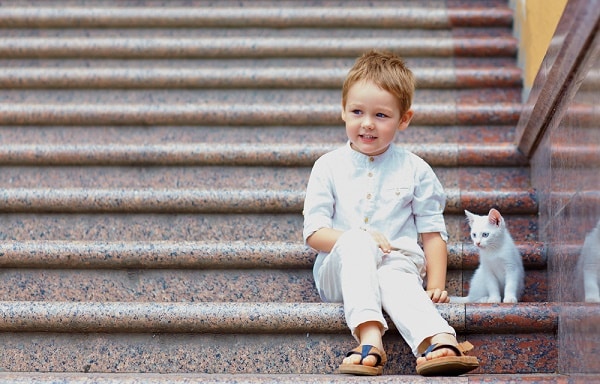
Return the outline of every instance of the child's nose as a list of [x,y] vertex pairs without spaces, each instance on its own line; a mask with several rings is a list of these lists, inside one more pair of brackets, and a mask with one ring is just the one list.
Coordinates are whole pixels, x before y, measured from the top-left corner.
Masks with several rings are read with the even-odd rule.
[[368,117],[364,117],[362,123],[362,127],[365,128],[372,129],[374,126],[373,121]]

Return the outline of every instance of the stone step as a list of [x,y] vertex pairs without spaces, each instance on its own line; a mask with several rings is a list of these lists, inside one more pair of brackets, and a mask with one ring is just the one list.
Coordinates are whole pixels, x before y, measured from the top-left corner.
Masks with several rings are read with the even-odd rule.
[[[187,7],[175,2],[163,3],[158,7],[154,2],[139,2],[126,4],[115,2],[94,3],[78,1],[65,6],[63,2],[48,1],[32,10],[29,1],[18,2],[8,1],[0,11],[0,23],[7,28],[72,28],[76,26],[83,28],[193,28],[200,26],[207,28],[255,27],[294,28],[342,27],[347,28],[386,28],[399,26],[403,28],[430,29],[455,27],[492,26],[510,27],[512,22],[512,12],[505,4],[483,7],[477,3],[439,6],[433,2],[413,1],[399,2],[379,2],[353,1],[344,3],[302,4],[287,1],[243,1],[239,2],[223,1],[216,3],[209,1],[186,2]],[[57,5],[61,7],[59,13],[56,9]]]
[[275,31],[273,36],[261,36],[263,30],[259,30],[254,37],[248,30],[240,30],[238,36],[232,37],[231,31],[224,31],[225,36],[214,36],[219,33],[209,29],[203,34],[201,30],[190,31],[184,30],[178,34],[168,31],[152,30],[152,36],[136,35],[128,30],[124,32],[135,36],[122,37],[124,31],[112,30],[97,32],[87,36],[56,30],[55,36],[43,37],[22,37],[25,33],[21,30],[0,39],[0,56],[16,58],[92,58],[149,59],[170,57],[176,59],[211,58],[226,58],[297,57],[356,57],[374,47],[399,52],[405,57],[429,56],[438,57],[458,56],[467,57],[499,56],[514,57],[517,51],[517,40],[506,30],[495,31],[498,36],[459,36],[449,34],[444,31],[426,34],[420,33],[415,36],[405,33],[400,37],[394,37],[394,30],[373,31],[348,34],[348,30],[336,30],[327,29],[322,31],[312,31],[300,37],[302,30]]
[[[239,105],[248,104],[272,104],[276,107],[293,104],[300,99],[307,105],[323,103],[328,104],[334,104],[339,107],[341,97],[339,89],[191,89],[154,89],[151,93],[143,89],[109,89],[60,89],[56,90],[36,89],[3,89],[0,95],[3,101],[10,104],[41,103],[53,104],[58,103],[69,105],[91,104],[98,105],[117,105],[121,102],[127,102],[134,105],[160,103],[171,105],[190,104],[206,105],[219,104]],[[496,103],[519,103],[519,87],[495,89],[422,89],[417,91],[414,102],[427,103],[448,104],[452,105],[469,102],[483,106]]]
[[[180,69],[182,75],[193,69],[201,71],[213,68],[218,75],[224,69],[231,69],[233,73],[238,73],[242,69],[257,71],[267,68],[272,68],[279,71],[303,69],[309,75],[328,73],[329,78],[341,68],[349,69],[355,61],[357,57],[265,57],[258,58],[210,58],[180,59],[158,58],[150,60],[138,59],[95,59],[83,57],[77,58],[39,58],[32,60],[24,58],[0,57],[0,68],[10,70],[23,69],[27,71],[32,70],[55,69],[61,71],[71,68],[75,74],[77,70],[98,69],[101,74],[107,69],[124,70],[134,70],[145,69],[151,73],[161,73],[151,71],[159,69],[165,71],[176,69]],[[480,69],[483,75],[490,72],[497,73],[500,78],[505,80],[499,82],[505,86],[518,86],[518,75],[521,71],[512,58],[508,57],[405,57],[405,61],[414,72],[426,77],[418,86],[425,89],[434,87],[427,84],[432,84],[435,79],[439,80],[443,79],[456,85],[457,89],[472,88],[476,83],[469,85],[462,81],[462,76],[472,75]],[[332,88],[323,84],[315,83],[316,88]],[[458,77],[452,80],[451,72]],[[448,88],[438,84],[439,88]],[[307,88],[306,84],[299,88]],[[501,74],[498,70],[504,70]]]
[[[287,125],[336,125],[342,124],[338,102],[331,100],[325,103],[305,104],[292,103],[282,104],[271,102],[229,105],[199,103],[198,101],[164,105],[158,102],[150,104],[128,104],[126,99],[120,103],[114,102],[107,104],[51,103],[31,104],[26,102],[12,103],[4,103],[0,105],[0,120],[3,125],[173,125],[213,125],[217,126],[236,125],[268,126]],[[416,101],[413,105],[415,116],[412,121],[416,125],[482,125],[486,124],[499,125],[515,125],[518,121],[522,104],[514,102],[500,102],[491,104],[467,102],[435,103],[424,103]]]
[[[120,90],[116,89],[95,90],[1,90],[0,99],[9,106],[23,106],[31,104],[50,105],[60,105],[64,108],[77,109],[84,107],[91,107],[101,110],[119,109],[120,103],[130,104],[134,109],[144,105],[168,108],[184,108],[194,106],[207,111],[220,108],[245,110],[256,105],[271,105],[267,112],[274,111],[278,108],[285,109],[292,107],[300,101],[307,107],[322,105],[340,110],[340,94],[339,90],[317,89],[259,89],[255,90],[243,89],[213,89],[181,90],[163,89],[150,92],[143,90]],[[518,88],[504,89],[424,90],[418,91],[414,101],[415,113],[430,113],[436,110],[432,108],[425,109],[426,105],[443,106],[448,109],[467,104],[485,110],[497,104],[505,105],[518,104],[520,96]]]
[[[163,242],[143,243],[116,243],[53,241],[4,242],[0,248],[0,265],[3,269],[0,279],[0,298],[9,301],[70,301],[209,302],[215,301],[228,302],[320,302],[314,284],[312,273],[315,252],[298,243],[186,243]],[[527,270],[526,289],[522,301],[546,301],[547,293],[545,256],[540,244],[519,243]],[[463,296],[468,289],[467,271],[476,268],[478,255],[471,245],[454,243],[449,245],[449,262],[447,284],[449,294]],[[280,287],[273,291],[272,286]]]
[[[0,356],[0,365],[7,371],[98,372],[208,373],[221,374],[309,374],[334,373],[345,351],[353,348],[355,342],[346,329],[341,305],[318,303],[138,303],[0,302],[0,337],[5,353]],[[461,339],[466,338],[475,345],[475,353],[483,364],[475,373],[515,374],[554,373],[557,365],[556,333],[558,325],[558,307],[552,303],[521,303],[512,305],[468,304],[438,304],[439,311],[459,333]],[[414,374],[414,357],[392,327],[383,339],[390,362],[386,368],[386,375]]]
[[[233,89],[309,88],[340,89],[351,63],[338,67],[309,66],[286,67],[270,65],[262,61],[247,67],[232,67],[221,61],[219,67],[189,67],[182,60],[169,62],[165,65],[156,63],[150,68],[125,61],[113,66],[108,66],[102,62],[98,65],[83,67],[74,67],[67,62],[62,62],[64,67],[57,68],[0,66],[0,86],[4,89],[138,89],[155,89],[159,88],[178,89],[202,88]],[[517,68],[479,67],[464,68],[426,67],[415,67],[413,71],[418,81],[418,89],[445,89],[521,87],[521,71]]]
[[[310,166],[319,155],[344,144],[348,140],[342,122],[335,125],[325,125],[233,126],[209,125],[187,126],[42,126],[38,125],[22,126],[0,126],[0,152],[3,164],[34,165],[36,161],[41,164],[61,164],[63,153],[67,162],[71,157],[83,165],[111,165],[110,159],[115,157],[114,164],[125,165],[131,157],[131,164],[158,165],[163,161],[165,165],[217,165],[222,160],[225,164],[289,166],[303,165]],[[451,159],[458,165],[483,165],[492,163],[496,166],[521,166],[529,164],[527,158],[519,151],[514,143],[514,127],[494,125],[447,125],[440,122],[436,127],[413,124],[396,138],[396,143],[439,165]],[[79,151],[87,152],[85,156],[78,155]],[[199,146],[196,152],[190,144]],[[267,156],[270,146],[273,156]]]
[[[211,270],[277,269],[281,270],[294,269],[312,269],[316,252],[297,242],[271,241],[257,241],[251,242],[241,241],[215,242],[205,241],[128,241],[113,242],[63,240],[16,241],[4,240],[0,245],[0,268],[92,269],[96,270],[137,269],[166,269]],[[479,263],[477,249],[469,242],[448,243],[448,270],[474,270]],[[521,241],[516,244],[522,256],[525,268],[529,270],[541,270],[546,268],[546,251],[543,243]],[[572,248],[569,253],[578,254],[578,248]]]
[[[278,214],[301,213],[304,201],[304,190],[240,189],[152,188],[94,188],[33,188],[29,189],[17,188],[0,189],[0,213],[132,213],[144,214],[153,213],[180,214],[241,214]],[[536,214],[538,207],[535,191],[531,189],[493,189],[467,190],[446,188],[447,202],[445,213],[462,214],[465,209],[487,212],[493,206],[506,213]]]
[[[216,165],[221,164],[236,165],[311,166],[317,157],[327,151],[343,145],[348,139],[342,122],[336,125],[296,126],[289,125],[271,126],[222,126],[218,125],[180,126],[76,126],[0,126],[0,148],[1,164],[29,165],[42,164],[64,164],[72,159],[82,165],[137,165]],[[396,138],[396,145],[403,146],[437,165],[442,165],[450,160],[459,165],[523,166],[528,164],[527,158],[519,151],[514,143],[515,133],[513,127],[493,125],[472,125],[454,126],[450,125],[426,126],[413,124]]]
[[[308,384],[359,383],[364,382],[365,378],[336,374],[206,374],[202,373],[184,374],[125,373],[121,374],[83,373],[32,373],[18,372],[6,373],[0,372],[0,380],[17,384],[44,383],[85,384],[93,383],[104,384],[134,384],[138,383],[151,384],[176,383],[231,384]],[[576,374],[572,375],[547,373],[549,374],[473,374],[457,377],[424,377],[416,375],[386,375],[368,378],[369,383],[394,384],[411,383],[422,384],[442,382],[452,384],[462,384],[466,383],[479,384],[494,382],[498,384],[523,383],[558,384],[566,382],[585,383],[600,382],[600,374]]]
[[[33,128],[27,133],[23,129],[0,128],[0,138],[5,138],[6,142],[0,145],[0,165],[5,166],[172,166],[243,166],[310,167],[319,156],[344,144],[344,127],[331,128],[331,135],[339,136],[336,142],[327,142],[327,133],[320,130],[318,135],[308,132],[304,135],[292,129],[268,129],[250,128],[241,130],[229,129],[225,132],[217,133],[218,129],[195,129],[194,135],[196,142],[181,137],[176,141],[171,137],[167,140],[160,137],[153,139],[151,135],[142,136],[143,132],[133,133],[128,143],[126,138],[110,130],[93,135],[94,130],[82,139],[83,134],[77,134],[77,129],[60,129],[60,134],[53,139],[51,130]],[[410,132],[399,137],[397,144],[420,156],[433,167],[476,167],[480,166],[501,167],[516,167],[515,172],[528,161],[513,143],[481,143],[431,142],[427,144],[412,144],[410,137],[423,138],[431,135],[429,129],[415,129],[411,127]],[[232,138],[230,143],[213,142],[212,137],[218,135]],[[277,140],[279,143],[263,142],[259,137],[264,135],[266,140]],[[250,136],[261,141],[248,142]],[[19,134],[19,140],[11,139]]]
[[[498,374],[527,375],[525,380],[557,380],[558,361],[557,338],[560,308],[557,303],[547,303],[546,248],[538,242],[537,195],[530,185],[527,160],[514,145],[514,128],[521,112],[521,73],[515,62],[518,44],[512,33],[512,11],[505,0],[461,1],[296,1],[128,0],[4,0],[0,9],[0,180],[0,299],[0,380],[110,381],[142,382],[211,380],[215,382],[345,382],[362,380],[333,374],[344,353],[355,345],[345,325],[341,305],[320,303],[310,273],[315,254],[301,243],[302,203],[307,174],[316,157],[346,141],[339,109],[339,85],[356,56],[373,47],[401,52],[420,78],[412,127],[397,140],[433,164],[449,193],[446,220],[450,236],[449,289],[458,294],[468,289],[468,279],[478,262],[476,250],[470,244],[463,209],[484,213],[492,206],[501,208],[528,268],[526,301],[515,305],[437,305],[462,338],[472,342],[482,363],[477,375],[455,380],[496,380]],[[436,383],[414,376],[414,358],[394,329],[383,338],[391,361],[381,382],[396,382],[396,374]]]
[[[43,156],[39,161],[44,166],[20,163],[16,165],[0,167],[0,185],[7,189],[39,190],[44,189],[71,189],[108,190],[112,189],[133,190],[158,190],[166,188],[185,191],[195,189],[209,191],[220,189],[231,191],[239,190],[256,191],[268,190],[282,192],[302,193],[308,182],[311,166],[263,166],[244,166],[208,164],[204,165],[182,164],[154,166],[109,166],[82,166],[75,158],[73,162],[65,162],[60,166],[50,166]],[[468,163],[460,164],[449,156],[434,157],[430,154],[425,153],[426,157],[434,158],[439,165],[432,167],[442,185],[453,194],[452,189],[475,190],[484,190],[491,188],[514,190],[530,188],[529,173],[520,167],[501,167],[494,164],[478,167]],[[84,151],[80,156],[86,156]]]
[[[0,297],[7,301],[32,301],[107,302],[113,301],[132,302],[161,302],[165,303],[186,302],[198,303],[225,302],[235,303],[252,302],[265,302],[288,303],[293,302],[318,303],[322,301],[315,288],[312,271],[308,269],[275,269],[229,270],[135,269],[104,270],[84,269],[39,269],[5,268],[0,276]],[[519,302],[547,302],[549,289],[545,270],[527,270],[525,278],[525,290]],[[459,270],[449,270],[447,276],[446,289],[451,296],[466,296],[468,292],[470,275]]]
[[[63,240],[112,242],[116,240],[129,242],[164,241],[211,241],[224,242],[233,241],[256,242],[278,242],[283,240],[287,242],[301,243],[303,218],[299,213],[259,214],[255,213],[178,214],[167,213],[159,214],[138,214],[113,212],[109,215],[105,214],[57,213],[5,213],[0,216],[0,239],[18,241],[43,241]],[[538,240],[538,227],[537,212],[526,214],[512,214],[507,220],[512,235],[516,242]],[[463,211],[459,213],[444,215],[451,242],[469,242],[469,232]],[[489,211],[489,205],[484,212]]]

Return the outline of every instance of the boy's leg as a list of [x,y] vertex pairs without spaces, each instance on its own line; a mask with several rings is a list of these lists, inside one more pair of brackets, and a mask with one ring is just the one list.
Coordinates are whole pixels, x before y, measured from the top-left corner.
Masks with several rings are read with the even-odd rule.
[[383,306],[416,356],[428,351],[426,355],[417,358],[416,369],[419,374],[427,376],[438,375],[458,375],[466,373],[478,367],[479,363],[476,357],[467,356],[463,353],[473,347],[469,343],[459,345],[456,339],[455,331],[439,313],[422,286],[418,271],[416,273],[404,272],[405,264],[401,258],[396,269],[392,268],[389,263],[385,263],[379,270]]
[[379,322],[383,331],[388,329],[382,312],[380,290],[377,271],[382,255],[377,245],[366,231],[358,230],[351,230],[344,233],[339,239],[319,270],[318,275],[322,298],[329,302],[343,302],[346,321],[352,332],[353,336],[359,340],[355,332],[358,325],[371,321]]
[[382,305],[416,357],[430,345],[432,336],[437,335],[446,335],[455,341],[455,331],[439,313],[437,309],[423,288],[418,271],[408,272],[402,267],[394,267],[393,263],[382,266],[379,270],[379,276],[381,291]]
[[[383,353],[382,336],[387,328],[387,324],[383,316],[377,272],[377,268],[381,260],[382,254],[377,245],[368,233],[360,230],[351,230],[343,234],[338,240],[332,251],[325,260],[318,273],[319,285],[321,290],[320,294],[325,301],[334,302],[343,302],[346,321],[353,335],[361,345],[373,345]],[[344,364],[360,364],[360,356],[352,355],[344,360]],[[376,361],[374,357],[368,357],[362,362],[366,365],[374,365]]]

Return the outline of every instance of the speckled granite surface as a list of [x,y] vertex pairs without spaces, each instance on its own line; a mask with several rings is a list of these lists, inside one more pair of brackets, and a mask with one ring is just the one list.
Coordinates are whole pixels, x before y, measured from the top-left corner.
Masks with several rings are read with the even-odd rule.
[[[363,382],[363,378],[335,375],[335,368],[355,342],[347,333],[340,306],[321,303],[315,292],[310,269],[315,255],[301,244],[303,190],[314,159],[346,141],[339,114],[339,83],[356,56],[372,46],[395,49],[405,57],[419,78],[413,125],[396,140],[431,163],[448,191],[447,223],[450,235],[449,289],[455,293],[468,289],[468,279],[478,260],[470,246],[463,210],[487,211],[492,204],[501,208],[525,258],[528,293],[519,305],[439,306],[461,337],[472,342],[483,365],[474,375],[449,379],[414,377],[414,358],[394,330],[384,336],[390,362],[384,376],[372,382],[504,382],[506,377],[481,373],[527,374],[525,382],[558,382],[562,377],[542,374],[557,371],[557,307],[547,301],[546,248],[538,236],[539,194],[531,186],[527,157],[514,145],[515,127],[521,112],[521,74],[515,62],[517,43],[511,32],[512,10],[501,0],[468,1],[356,1],[362,12],[354,12],[342,1],[287,2],[251,1],[231,2],[217,15],[225,2],[206,0],[145,1],[7,0],[0,9],[0,46],[0,206],[0,380],[19,382],[166,382]],[[72,375],[47,374],[28,376],[15,371],[76,372]],[[125,17],[137,9],[146,9],[145,16]],[[86,12],[102,3],[92,18]],[[64,12],[51,12],[58,5]]]
[[[7,371],[112,372],[128,372],[283,373],[333,373],[343,355],[356,342],[348,335],[340,304],[262,303],[130,303],[0,302],[0,335],[4,352],[0,365]],[[557,327],[557,312],[551,304],[542,303],[517,305],[447,304],[437,306],[441,313],[457,331],[475,345],[475,354],[483,363],[476,373],[527,373],[554,372],[556,368],[555,334]],[[385,369],[390,374],[414,374],[414,358],[393,327],[383,339],[390,362]],[[515,362],[515,353],[527,353],[529,357]],[[216,356],[223,363],[215,365]],[[512,320],[498,323],[499,318]],[[540,354],[535,358],[530,358],[532,354]]]
[[[560,324],[558,332],[559,368],[560,372],[599,374],[600,361],[597,357],[600,343],[600,329],[598,325],[598,303],[583,303],[586,291],[582,279],[583,266],[578,261],[584,257],[582,247],[585,240],[600,220],[600,205],[597,198],[600,187],[599,164],[591,154],[600,152],[600,131],[597,118],[599,87],[596,79],[600,60],[598,53],[600,45],[597,26],[600,19],[600,10],[594,1],[576,0],[568,2],[524,109],[524,113],[517,127],[518,146],[532,158],[531,174],[534,187],[540,192],[540,224],[539,238],[546,244],[548,257],[549,300],[562,303],[559,310]],[[597,252],[592,250],[586,270],[592,270],[597,262]],[[542,124],[540,119],[552,110],[552,117]],[[577,51],[578,55],[568,54],[569,50]]]
[[98,383],[102,384],[115,383],[133,384],[140,383],[148,384],[161,383],[200,383],[215,384],[219,383],[242,384],[288,384],[323,384],[346,383],[364,383],[366,379],[371,383],[398,384],[411,383],[423,384],[434,383],[461,384],[475,383],[500,384],[518,383],[541,384],[583,384],[593,382],[599,378],[593,375],[579,375],[537,374],[525,375],[521,374],[503,375],[478,375],[474,374],[457,377],[425,377],[413,375],[394,376],[388,375],[367,378],[344,375],[251,375],[237,374],[233,375],[217,374],[114,374],[110,375],[89,373],[83,374],[40,373],[6,374],[0,372],[0,380],[9,380],[14,383],[51,383],[80,384]]

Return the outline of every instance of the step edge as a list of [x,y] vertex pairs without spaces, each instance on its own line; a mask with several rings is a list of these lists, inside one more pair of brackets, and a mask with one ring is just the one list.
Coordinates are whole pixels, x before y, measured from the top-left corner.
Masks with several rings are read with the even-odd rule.
[[[86,165],[119,166],[123,165],[136,166],[144,165],[179,166],[224,165],[238,166],[242,165],[261,166],[311,166],[322,155],[339,147],[339,143],[323,144],[252,144],[246,143],[221,145],[209,143],[134,144],[115,144],[106,145],[90,144],[69,145],[63,144],[0,144],[0,165],[41,165],[45,166]],[[524,166],[528,164],[528,160],[513,143],[499,143],[491,145],[452,143],[431,143],[427,144],[397,144],[398,147],[404,148],[422,158],[434,167],[477,166]]]
[[[87,373],[69,372],[0,372],[0,380],[17,384],[44,383],[82,384],[97,383],[101,384],[120,383],[132,384],[137,383],[155,384],[170,383],[193,383],[216,384],[232,383],[241,384],[327,384],[357,382],[345,375],[333,373],[321,374],[302,373],[284,374],[269,374],[261,373],[257,374],[239,373],[228,374],[218,373],[159,373],[147,372],[125,373],[101,373],[91,372]],[[491,382],[499,384],[520,383],[553,384],[569,383],[578,378],[574,383],[589,383],[600,382],[600,374],[556,373],[538,373],[520,374],[516,373],[504,374],[487,373],[474,375],[473,382],[481,382],[480,376],[486,382]],[[386,375],[370,377],[368,382],[385,384],[420,383],[434,383],[441,379],[430,380],[421,376],[413,375],[390,375]],[[461,384],[472,382],[469,378],[461,377],[451,378],[445,377],[443,382]]]
[[[263,27],[277,28],[306,27],[356,27],[384,28],[400,25],[404,27],[423,28],[449,28],[446,10],[437,8],[419,8],[412,6],[408,8],[387,6],[378,8],[362,7],[343,8],[331,6],[279,7],[275,9],[271,7],[214,7],[198,9],[183,7],[88,7],[69,6],[61,8],[59,13],[53,7],[37,7],[34,12],[29,8],[14,7],[0,8],[0,23],[12,28],[110,28],[133,28],[148,27],[152,28],[195,27],[199,25],[206,27]],[[489,12],[480,11],[470,17],[484,15]]]
[[[164,125],[236,125],[241,126],[306,125],[337,125],[342,123],[338,105],[318,104],[301,105],[295,104],[275,104],[269,103],[249,105],[241,104],[230,105],[200,104],[189,103],[173,105],[121,104],[67,104],[49,103],[43,104],[3,103],[0,107],[0,117],[1,125],[41,125],[45,126],[60,125],[70,126],[77,125],[145,125],[149,126]],[[516,125],[522,109],[522,103],[501,102],[489,103],[431,103],[425,104],[416,102],[412,107],[415,113],[412,123],[418,125]]]
[[[120,269],[127,268],[150,269],[168,268],[187,269],[312,269],[317,252],[301,243],[253,241],[211,242],[201,241],[195,242],[167,241],[127,242],[48,240],[17,241],[5,240],[0,245],[0,268],[100,269]],[[448,244],[449,270],[473,269],[478,265],[477,250],[470,242],[456,242]],[[539,242],[516,241],[516,245],[523,257],[526,269],[542,269],[547,265],[544,245]],[[578,249],[573,247],[572,254],[578,255]]]
[[402,52],[404,57],[430,56],[435,57],[482,57],[486,56],[515,57],[518,47],[518,41],[512,36],[499,37],[434,37],[407,39],[408,38],[387,39],[383,43],[381,38],[366,38],[342,40],[333,40],[329,38],[272,38],[250,39],[225,37],[221,38],[214,37],[201,39],[195,38],[79,38],[75,37],[47,38],[32,37],[20,38],[5,38],[0,41],[0,56],[15,58],[122,58],[155,58],[159,57],[180,58],[262,58],[266,56],[277,57],[339,57],[358,56],[375,46],[387,50]]
[[[84,302],[10,302],[2,301],[0,307],[0,332],[31,332],[124,333],[280,333],[347,333],[347,328],[343,313],[343,305],[335,303],[157,303],[107,302],[96,303]],[[557,331],[560,303],[534,303],[498,304],[435,304],[439,311],[459,333],[551,333]],[[578,310],[583,314],[591,313],[598,316],[596,306],[577,305]],[[502,326],[493,322],[499,318],[503,319]]]
[[[6,188],[0,190],[0,212],[10,213],[27,212],[52,213],[114,213],[118,212],[139,213],[301,213],[304,202],[305,189],[276,191],[265,189],[260,190],[242,189],[155,189],[151,188],[137,189],[127,189],[113,188],[109,189],[71,188]],[[464,213],[464,209],[479,211],[481,207],[495,206],[506,214],[534,214],[539,211],[535,189],[520,188],[512,189],[497,189],[463,190],[456,188],[446,188],[447,203],[444,214]]]
[[[179,69],[159,68],[92,68],[88,67],[74,68],[22,68],[0,67],[0,86],[4,89],[153,89],[157,88],[180,89],[238,89],[242,88],[325,89],[339,89],[343,83],[347,70],[339,68],[323,69],[309,69],[300,67],[268,68],[243,67],[222,69],[216,68]],[[515,67],[513,71],[503,68],[416,68],[413,72],[418,80],[417,89],[468,89],[509,88],[520,87],[522,82],[519,69]]]

